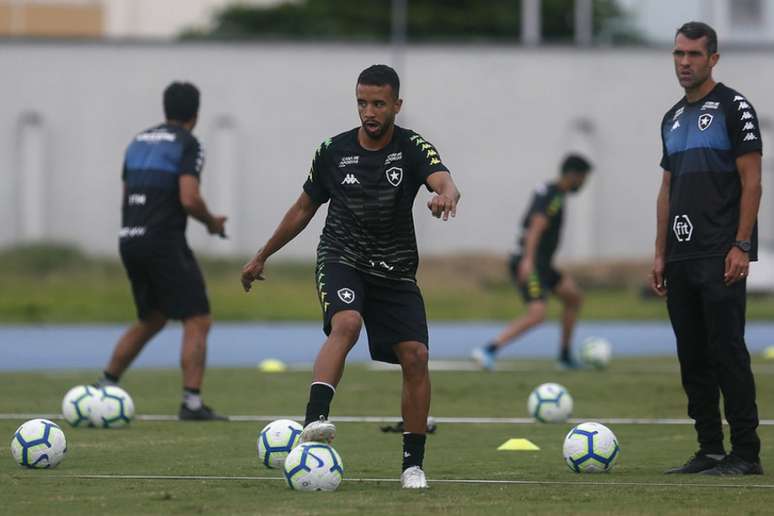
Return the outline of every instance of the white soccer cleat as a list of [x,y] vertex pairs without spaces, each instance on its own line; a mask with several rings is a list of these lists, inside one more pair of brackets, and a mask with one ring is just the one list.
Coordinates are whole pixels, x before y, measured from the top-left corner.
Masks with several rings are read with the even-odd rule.
[[310,442],[317,442],[331,444],[335,438],[336,430],[335,425],[324,418],[324,416],[320,416],[320,420],[309,423],[303,430],[298,441],[301,443]]
[[418,466],[412,466],[401,473],[401,480],[402,488],[411,489],[424,489],[428,488],[426,477],[424,471]]

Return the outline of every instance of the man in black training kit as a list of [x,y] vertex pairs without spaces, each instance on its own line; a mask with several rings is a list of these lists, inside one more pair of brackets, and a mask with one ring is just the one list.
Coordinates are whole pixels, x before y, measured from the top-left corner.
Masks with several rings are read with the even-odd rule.
[[428,368],[428,334],[424,302],[415,280],[418,258],[411,206],[422,184],[435,193],[427,205],[434,216],[446,220],[455,214],[460,194],[434,146],[413,131],[393,125],[403,101],[399,98],[399,78],[393,69],[384,65],[374,65],[361,72],[356,85],[356,97],[361,126],[324,141],[317,150],[301,195],[288,211],[272,236],[242,271],[242,285],[247,292],[254,280],[262,280],[266,260],[304,229],[322,203],[330,201],[328,213],[317,251],[316,279],[327,338],[316,358],[302,441],[332,442],[336,427],[328,421],[329,407],[343,372],[346,356],[358,339],[362,325],[366,328],[371,356],[374,360],[400,364],[403,372],[403,390],[401,408],[404,421],[402,487],[407,488],[427,488],[427,482],[422,469],[430,398],[430,382]]
[[572,337],[582,303],[582,293],[570,276],[555,269],[552,262],[559,243],[564,214],[565,196],[580,190],[592,168],[590,162],[581,156],[572,154],[566,157],[562,163],[558,181],[543,184],[536,190],[523,220],[521,234],[517,241],[517,248],[510,260],[509,267],[511,275],[527,306],[527,313],[510,324],[493,340],[486,345],[473,350],[472,357],[484,370],[493,370],[497,352],[521,335],[543,322],[546,316],[548,295],[552,292],[558,296],[564,306],[561,318],[562,328],[558,366],[563,369],[573,369],[577,366],[571,355]]
[[[755,397],[755,385],[745,341],[746,280],[749,262],[757,259],[757,216],[761,195],[761,136],[755,111],[747,97],[712,79],[712,70],[719,60],[716,31],[704,23],[690,21],[677,30],[673,53],[676,75],[686,95],[666,113],[661,125],[663,152],[661,164],[663,175],[657,203],[657,232],[652,280],[653,290],[667,298],[667,307],[676,339],[683,386],[688,398],[688,415],[694,419],[700,449],[687,463],[666,473],[701,473],[711,475],[736,475],[763,474],[759,459],[760,441],[756,431],[759,422]],[[725,455],[719,402],[721,391],[731,434],[731,454]]]
[[206,340],[211,324],[210,309],[203,277],[185,236],[188,214],[203,223],[210,234],[225,237],[225,217],[211,214],[199,192],[199,181],[204,159],[204,152],[197,139],[191,133],[197,122],[200,94],[194,84],[174,82],[164,90],[163,100],[166,122],[141,132],[131,142],[125,154],[122,177],[124,184],[121,229],[119,235],[120,254],[131,283],[138,319],[122,336],[116,346],[109,363],[97,385],[115,384],[150,339],[162,329],[169,319],[180,319],[183,325],[181,364],[183,372],[183,399],[179,413],[180,420],[213,420],[224,419],[202,403],[200,392],[205,368]]

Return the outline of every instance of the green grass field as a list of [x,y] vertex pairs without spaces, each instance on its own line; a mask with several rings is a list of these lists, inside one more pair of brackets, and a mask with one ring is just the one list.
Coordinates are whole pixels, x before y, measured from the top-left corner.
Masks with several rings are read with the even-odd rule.
[[[23,470],[12,461],[7,444],[0,448],[0,513],[117,514],[553,514],[582,513],[615,514],[769,514],[774,503],[773,453],[774,426],[759,429],[764,443],[762,459],[766,476],[741,478],[665,477],[661,471],[684,461],[696,448],[691,425],[610,424],[623,449],[614,471],[601,475],[574,475],[563,463],[560,446],[571,424],[441,424],[437,433],[429,437],[425,466],[432,489],[421,492],[403,492],[395,482],[360,482],[346,479],[336,493],[297,493],[289,490],[276,471],[267,470],[256,460],[255,441],[262,422],[187,423],[138,421],[121,430],[74,429],[64,426],[70,448],[64,461],[56,470]],[[566,386],[574,397],[576,418],[685,418],[685,403],[674,359],[617,359],[608,371],[556,372],[547,361],[523,361],[511,364],[518,370],[491,373],[433,372],[433,415],[437,417],[524,417],[528,392],[539,383],[556,380]],[[207,373],[205,401],[230,415],[296,415],[304,412],[309,372],[269,374],[247,369],[217,369]],[[400,462],[400,436],[382,433],[371,423],[339,423],[335,446],[342,455],[347,479],[397,479]],[[94,372],[0,373],[0,413],[57,413],[65,390],[76,384],[93,381]],[[398,416],[401,374],[393,371],[371,371],[362,365],[349,366],[333,405],[333,416]],[[139,414],[175,414],[179,401],[179,374],[178,370],[130,370],[122,384],[133,396]],[[768,363],[756,362],[760,414],[764,418],[774,415],[774,368]],[[184,476],[277,477],[273,480],[240,479],[202,480],[78,479],[73,476],[90,474]],[[495,449],[510,437],[529,438],[542,449],[536,452],[500,452]],[[514,480],[532,482],[520,484],[472,484],[436,482],[442,479]],[[0,436],[5,435],[7,443],[21,420],[0,419]]]
[[[45,245],[0,251],[0,324],[126,322],[135,318],[130,288],[123,269],[117,259],[90,257],[68,247]],[[201,259],[214,316],[219,321],[280,321],[303,320],[320,321],[320,309],[314,286],[312,263],[283,261],[281,256],[267,264],[266,281],[258,283],[250,294],[245,294],[240,287],[239,276],[244,260]],[[505,257],[463,256],[421,259],[418,280],[424,295],[430,320],[506,320],[521,314],[525,307],[511,284],[505,265]],[[592,320],[662,320],[667,317],[663,300],[641,297],[640,291],[647,275],[647,267],[625,265],[573,268],[573,273],[587,292],[582,318]],[[774,297],[750,297],[748,304],[749,320],[769,319],[774,311]],[[559,310],[559,304],[553,298],[550,303],[550,316],[555,318]]]

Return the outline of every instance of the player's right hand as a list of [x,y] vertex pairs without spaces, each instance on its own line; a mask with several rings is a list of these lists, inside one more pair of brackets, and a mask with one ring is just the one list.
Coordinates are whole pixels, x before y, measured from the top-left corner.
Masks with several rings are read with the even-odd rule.
[[210,222],[207,226],[208,233],[212,235],[218,235],[222,238],[226,238],[225,227],[225,223],[228,217],[220,215],[215,215],[217,216],[213,216]]
[[250,291],[252,282],[256,280],[265,280],[262,275],[264,268],[265,262],[258,254],[242,268],[241,281],[245,293]]
[[654,261],[651,277],[651,288],[658,296],[663,297],[667,294],[667,289],[664,276],[665,266],[664,259],[657,256]]

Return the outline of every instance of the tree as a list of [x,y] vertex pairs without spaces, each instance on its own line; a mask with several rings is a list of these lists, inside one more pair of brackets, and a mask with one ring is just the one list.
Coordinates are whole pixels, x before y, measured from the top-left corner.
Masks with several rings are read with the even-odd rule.
[[[213,30],[206,34],[186,33],[184,37],[209,37],[223,39],[250,39],[261,38],[334,40],[386,41],[390,38],[391,24],[390,0],[302,0],[266,7],[238,4],[227,7],[216,14]],[[408,40],[414,42],[476,40],[502,42],[519,41],[521,0],[408,0]],[[573,39],[574,0],[543,0],[543,36],[546,41],[569,41]],[[614,0],[594,0],[594,19],[595,33],[599,34],[611,20],[617,19],[622,13]]]

